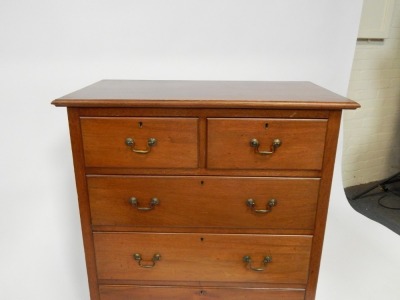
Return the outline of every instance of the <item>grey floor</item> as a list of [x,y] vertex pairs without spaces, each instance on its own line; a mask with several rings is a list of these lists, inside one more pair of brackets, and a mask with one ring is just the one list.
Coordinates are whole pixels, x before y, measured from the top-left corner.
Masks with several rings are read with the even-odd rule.
[[392,183],[381,185],[364,195],[353,200],[354,197],[375,186],[379,185],[383,181],[377,182],[372,182],[370,183],[346,188],[345,192],[350,204],[356,211],[373,220],[380,223],[400,235],[400,175],[392,179]]

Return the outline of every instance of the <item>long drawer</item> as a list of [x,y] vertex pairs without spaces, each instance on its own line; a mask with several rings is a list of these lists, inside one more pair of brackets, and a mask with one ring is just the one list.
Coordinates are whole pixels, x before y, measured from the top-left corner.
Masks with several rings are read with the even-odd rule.
[[219,288],[207,287],[203,288],[197,287],[146,286],[120,285],[103,285],[99,287],[101,300],[147,300],[151,299],[174,300],[180,299],[193,300],[207,300],[209,299],[234,300],[304,300],[304,290],[298,289],[276,289],[254,288]]
[[313,229],[315,217],[319,184],[320,179],[271,178],[253,177],[220,177],[198,176],[189,177],[171,176],[92,176],[87,177],[91,214],[93,225],[190,227],[258,228],[281,229]]
[[93,233],[98,276],[99,280],[125,280],[187,282],[274,283],[306,284],[307,280],[312,236],[235,235],[231,234],[194,234],[132,233]]

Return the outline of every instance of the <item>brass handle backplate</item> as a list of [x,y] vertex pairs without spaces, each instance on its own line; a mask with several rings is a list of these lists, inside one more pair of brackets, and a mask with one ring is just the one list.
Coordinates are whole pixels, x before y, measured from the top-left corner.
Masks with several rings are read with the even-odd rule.
[[246,205],[252,209],[255,213],[260,213],[264,214],[268,213],[272,211],[272,207],[276,206],[277,204],[277,200],[275,199],[270,199],[267,204],[267,209],[255,209],[256,204],[254,200],[253,199],[249,199],[247,200],[246,201]]
[[269,151],[261,150],[259,149],[260,145],[260,142],[255,138],[254,138],[250,140],[250,146],[254,148],[255,153],[257,153],[261,155],[270,155],[276,152],[277,148],[279,148],[282,144],[281,140],[279,139],[274,139]]
[[157,261],[161,260],[161,255],[158,253],[154,254],[150,262],[151,263],[145,264],[147,263],[142,263],[143,260],[141,254],[137,253],[135,253],[134,255],[133,253],[133,258],[137,261],[139,266],[143,268],[153,268],[156,264]]
[[272,262],[272,257],[270,256],[265,256],[262,262],[262,267],[253,267],[252,265],[252,261],[251,256],[247,255],[246,254],[243,258],[243,262],[245,262],[247,267],[248,268],[253,271],[260,272],[264,271],[266,269],[266,265],[271,262]]
[[127,139],[126,137],[125,143],[128,147],[129,146],[132,151],[139,154],[146,154],[150,152],[153,146],[154,146],[158,143],[157,142],[156,138],[149,138],[147,142],[146,149],[136,149],[135,146],[135,140],[132,138],[128,137]]
[[136,197],[132,197],[129,199],[129,203],[133,206],[135,206],[138,210],[143,211],[148,211],[154,209],[155,206],[159,204],[159,199],[154,197],[150,200],[149,207],[139,207],[139,205],[138,201]]

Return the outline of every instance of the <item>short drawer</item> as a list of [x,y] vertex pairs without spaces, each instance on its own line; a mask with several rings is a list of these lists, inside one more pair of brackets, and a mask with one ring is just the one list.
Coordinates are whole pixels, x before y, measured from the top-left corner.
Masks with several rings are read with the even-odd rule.
[[297,170],[320,170],[322,166],[325,138],[327,127],[327,121],[323,119],[273,119],[251,118],[208,118],[208,134],[207,167],[213,169],[274,169]]
[[229,234],[210,234],[116,233],[93,233],[98,275],[99,280],[125,280],[187,282],[237,282],[306,284],[308,276],[308,270],[312,237],[308,236],[241,235]]
[[180,299],[205,300],[209,299],[234,300],[304,300],[304,290],[298,289],[280,289],[248,288],[217,288],[207,287],[203,288],[197,287],[191,287],[137,286],[129,285],[125,286],[111,285],[101,285],[99,288],[101,300],[147,300],[151,299],[174,300]]
[[199,176],[188,177],[172,176],[96,176],[92,175],[87,178],[92,220],[93,225],[149,226],[168,227],[206,227],[280,229],[313,229],[316,211],[319,183],[318,179],[243,177],[221,177]]
[[198,164],[198,118],[152,118],[114,117],[83,117],[80,119],[81,125],[85,162],[86,166],[91,167],[118,167],[141,168],[196,168]]

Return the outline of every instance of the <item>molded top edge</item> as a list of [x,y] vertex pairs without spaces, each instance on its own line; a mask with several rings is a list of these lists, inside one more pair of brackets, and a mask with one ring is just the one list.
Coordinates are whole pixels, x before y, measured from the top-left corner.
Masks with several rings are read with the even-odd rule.
[[51,103],[56,106],[75,107],[141,107],[224,108],[260,108],[283,109],[355,109],[359,107],[357,103],[310,82],[300,81],[201,81],[179,80],[103,80],[57,99]]

